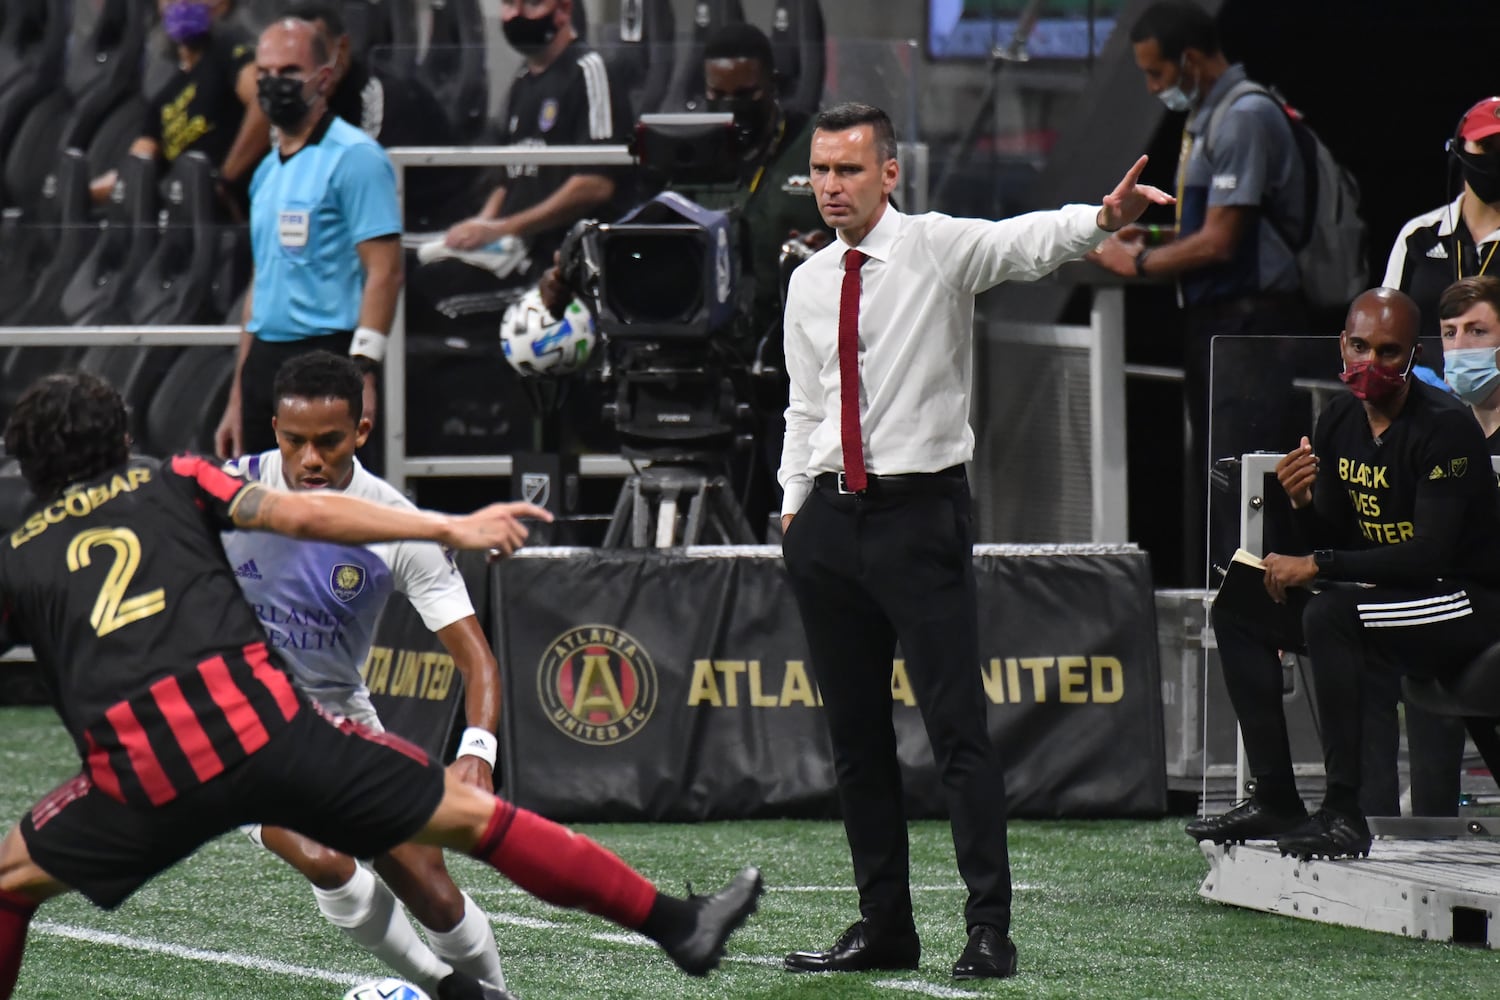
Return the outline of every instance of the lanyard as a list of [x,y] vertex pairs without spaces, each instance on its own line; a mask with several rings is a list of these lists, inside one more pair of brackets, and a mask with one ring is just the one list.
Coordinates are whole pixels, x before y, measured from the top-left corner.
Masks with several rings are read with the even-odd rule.
[[1176,202],[1174,208],[1174,221],[1179,225],[1179,232],[1183,206],[1186,174],[1188,169],[1188,164],[1193,146],[1194,138],[1185,128],[1181,138],[1176,183]]

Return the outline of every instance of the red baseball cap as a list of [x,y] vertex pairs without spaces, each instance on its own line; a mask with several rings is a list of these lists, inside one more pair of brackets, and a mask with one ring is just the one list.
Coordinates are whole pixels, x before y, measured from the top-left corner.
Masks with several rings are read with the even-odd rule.
[[1464,115],[1460,121],[1457,132],[1459,138],[1465,141],[1477,142],[1491,135],[1500,134],[1500,96],[1484,98],[1471,107]]

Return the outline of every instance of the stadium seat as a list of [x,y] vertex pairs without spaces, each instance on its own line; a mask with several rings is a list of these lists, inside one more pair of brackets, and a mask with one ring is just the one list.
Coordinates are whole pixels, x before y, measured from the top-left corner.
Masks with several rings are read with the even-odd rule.
[[162,182],[164,224],[154,250],[134,276],[130,295],[125,298],[124,321],[130,324],[179,324],[218,321],[211,315],[213,298],[212,280],[218,263],[219,238],[214,206],[214,172],[207,158],[197,151],[180,155]]
[[0,353],[0,426],[6,420],[17,399],[34,380],[44,375],[69,369],[75,364],[82,351],[76,347],[26,346],[12,348]]
[[780,102],[787,109],[809,114],[816,112],[821,102],[826,66],[826,33],[819,0],[777,0],[774,10],[770,38],[773,48]]
[[26,509],[32,500],[32,495],[20,472],[18,463],[13,459],[0,459],[0,532],[8,532],[19,524]]
[[[345,0],[346,25],[351,31],[351,44],[360,40],[361,50],[367,53],[370,63],[401,76],[410,76],[417,62],[418,49],[416,0]],[[360,39],[355,35],[356,27],[364,37]]]
[[726,24],[739,23],[745,21],[741,0],[703,0],[694,5],[695,13],[690,42],[682,60],[676,67],[675,78],[668,88],[666,97],[659,110],[663,112],[701,112],[704,108],[703,52],[708,38]]
[[214,433],[226,403],[235,365],[235,349],[226,347],[185,348],[174,360],[147,403],[144,436],[137,444],[137,451],[162,458],[184,450],[212,454]]
[[[1496,730],[1500,722],[1500,642],[1497,642],[1453,676],[1440,681],[1432,677],[1407,675],[1402,679],[1403,701],[1408,705],[1414,705],[1432,714],[1465,718],[1468,722],[1469,734],[1491,772],[1500,776],[1500,733]],[[1488,719],[1487,725],[1477,724],[1478,719]]]
[[489,87],[486,66],[487,57],[483,14],[479,0],[448,0],[443,4],[430,6],[430,29],[427,47],[415,69],[415,79],[428,87],[448,114],[459,141],[469,141],[481,131],[488,117]]
[[137,95],[132,94],[123,102],[107,113],[93,134],[86,150],[92,176],[97,177],[118,166],[126,157],[133,141],[140,135],[147,108],[146,102]]
[[[76,188],[59,186],[55,181],[42,190],[29,209],[7,208],[0,223],[0,316],[7,325],[23,323],[22,311],[34,294],[40,276],[54,261],[57,255],[64,200],[77,195]],[[87,210],[86,179],[82,206],[73,205],[75,209]],[[69,214],[78,218],[79,210]]]
[[69,149],[62,154],[51,167],[43,186],[56,216],[57,234],[50,259],[32,284],[32,292],[12,321],[24,325],[54,325],[63,322],[59,304],[61,294],[78,266],[78,262],[88,255],[100,234],[100,227],[93,218],[88,188],[90,177],[89,163],[81,150]]
[[675,65],[675,22],[670,0],[622,0],[618,31],[610,38],[604,53],[613,80],[628,90],[632,112],[638,117],[640,113],[657,109],[665,98]]
[[157,220],[158,203],[155,160],[149,157],[127,156],[121,164],[100,237],[87,256],[77,263],[73,274],[61,291],[58,302],[61,322],[71,325],[102,324],[121,321],[124,317],[124,300],[132,289],[135,275],[152,255],[158,239]]
[[575,1],[572,10],[572,20],[575,33],[580,40],[587,42],[589,38],[589,25],[585,3]]
[[128,428],[133,441],[144,441],[148,404],[174,362],[184,349],[179,347],[148,347],[128,346],[96,346],[87,348],[77,362],[77,368],[104,378],[119,391],[128,409]]
[[[67,5],[44,0],[5,0],[5,20],[0,32],[0,149],[9,150],[13,148],[21,122],[33,106],[55,89],[61,73],[70,24]],[[3,204],[15,206],[16,202],[6,191]]]

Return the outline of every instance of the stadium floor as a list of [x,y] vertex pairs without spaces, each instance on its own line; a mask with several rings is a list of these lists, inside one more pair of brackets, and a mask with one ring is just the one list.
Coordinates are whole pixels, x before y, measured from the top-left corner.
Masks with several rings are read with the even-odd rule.
[[[747,861],[762,865],[769,889],[760,912],[736,938],[722,970],[705,981],[683,978],[654,947],[591,916],[548,908],[468,858],[452,859],[456,878],[493,916],[511,989],[524,999],[815,998],[819,1000],[994,997],[1492,997],[1500,986],[1500,956],[1488,952],[1314,924],[1207,904],[1195,895],[1205,864],[1175,818],[1159,821],[1017,822],[1011,830],[1021,977],[1005,983],[958,984],[947,977],[962,942],[962,900],[945,825],[925,822],[911,828],[917,921],[926,949],[919,973],[802,978],[779,971],[785,950],[830,943],[852,917],[855,907],[841,827],[833,822],[780,821],[678,825],[595,825],[585,829],[668,889],[713,889]],[[318,917],[309,892],[289,870],[236,834],[222,838],[142,891],[114,914],[95,910],[77,896],[52,901],[38,915],[16,997],[23,999],[234,1000],[249,997],[337,1000],[351,982],[380,977],[382,969]],[[5,707],[0,710],[0,809],[8,825],[27,805],[75,769],[71,744],[49,710]]]

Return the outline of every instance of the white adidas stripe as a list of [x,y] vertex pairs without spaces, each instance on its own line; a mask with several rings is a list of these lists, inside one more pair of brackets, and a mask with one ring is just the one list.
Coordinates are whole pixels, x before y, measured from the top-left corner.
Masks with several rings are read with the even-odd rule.
[[1421,616],[1470,607],[1470,603],[1467,598],[1441,604],[1437,604],[1426,607],[1391,611],[1372,611],[1359,613],[1361,620],[1366,621],[1421,617]]
[[601,141],[611,138],[613,134],[610,86],[606,68],[601,56],[594,52],[588,52],[577,61],[584,74],[589,106],[589,134],[592,139]]
[[1466,591],[1461,590],[1454,593],[1410,601],[1358,604],[1357,609],[1362,613],[1366,611],[1391,610],[1405,608],[1415,608],[1467,598]]
[[1418,618],[1404,618],[1392,620],[1376,621],[1365,621],[1365,628],[1389,628],[1404,627],[1430,624],[1462,617],[1473,614],[1473,609],[1467,606],[1460,610]]

